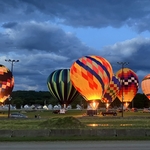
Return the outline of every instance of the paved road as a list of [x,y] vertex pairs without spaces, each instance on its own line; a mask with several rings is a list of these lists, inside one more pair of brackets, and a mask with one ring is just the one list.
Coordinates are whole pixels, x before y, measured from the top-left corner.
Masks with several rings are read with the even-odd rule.
[[0,142],[0,150],[150,150],[150,142],[148,141],[92,141],[72,142],[66,141],[68,142]]

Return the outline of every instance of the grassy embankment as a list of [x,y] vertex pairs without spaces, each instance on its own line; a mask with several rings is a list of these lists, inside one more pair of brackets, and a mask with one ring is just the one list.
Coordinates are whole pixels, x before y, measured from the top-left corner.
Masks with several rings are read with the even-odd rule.
[[[32,111],[20,111],[28,116],[28,119],[11,119],[7,118],[7,111],[1,113],[0,116],[0,129],[3,130],[7,129],[10,130],[20,130],[25,129],[25,130],[29,129],[30,130],[45,129],[70,128],[93,128],[114,129],[133,129],[131,128],[138,129],[150,129],[150,113],[143,113],[142,111],[134,112],[124,112],[123,116],[123,118],[121,112],[120,114],[119,112],[117,116],[105,116],[105,117],[99,114],[95,116],[87,116],[86,114],[86,110],[69,110],[64,114],[53,114],[52,111],[48,111],[44,110],[40,111],[41,110],[36,110]],[[108,138],[92,137],[64,137],[66,138],[60,137],[55,137],[29,138],[26,137],[22,138],[0,138],[0,141],[32,141],[36,140],[41,141],[65,140],[115,140],[117,139],[113,137]],[[84,126],[77,127],[75,123],[73,123],[70,125],[67,124],[68,121],[66,121],[60,119],[65,117],[75,117]],[[149,140],[150,138],[148,137],[143,138],[137,137],[139,138],[135,138],[135,140]],[[134,140],[134,138],[128,138],[118,138],[117,140]],[[36,116],[38,114],[42,117],[39,119],[34,118],[35,114]],[[59,122],[61,122],[60,125],[59,124],[58,126]]]

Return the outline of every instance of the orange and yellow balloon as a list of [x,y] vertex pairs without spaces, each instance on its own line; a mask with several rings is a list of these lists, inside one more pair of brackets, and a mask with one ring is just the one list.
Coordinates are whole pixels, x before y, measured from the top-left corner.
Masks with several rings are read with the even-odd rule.
[[122,68],[124,69],[120,69],[116,74],[117,77],[120,78],[121,82],[121,87],[117,97],[118,97],[121,102],[122,102],[122,100],[127,103],[132,101],[138,90],[139,86],[139,82],[138,77],[134,71],[128,68]]
[[2,65],[0,65],[0,102],[2,103],[8,98],[9,98],[10,95],[13,89],[14,85],[14,78],[11,71],[9,69]]
[[72,82],[73,85],[76,89],[88,102],[90,101],[94,101],[101,100],[101,99],[103,95],[106,91],[112,78],[113,72],[112,68],[109,62],[104,58],[99,56],[92,55],[90,56],[86,56],[82,57],[74,62],[71,67],[70,70],[70,78]]
[[150,74],[149,74],[147,75],[146,75],[143,79],[141,83],[141,88],[143,92],[150,101]]

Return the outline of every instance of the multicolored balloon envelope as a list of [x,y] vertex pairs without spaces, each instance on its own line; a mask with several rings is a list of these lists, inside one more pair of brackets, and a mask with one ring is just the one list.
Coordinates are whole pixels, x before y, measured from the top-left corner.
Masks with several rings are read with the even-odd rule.
[[143,92],[147,97],[150,101],[150,74],[149,74],[147,75],[143,78],[143,79],[141,83],[141,88]]
[[9,98],[14,86],[14,78],[11,71],[7,68],[4,66],[0,64],[0,102],[2,103],[8,98]]
[[121,82],[121,88],[119,92],[117,97],[118,97],[121,102],[122,102],[123,99],[123,102],[131,102],[136,94],[138,90],[139,86],[139,81],[137,76],[135,72],[132,70],[128,68],[122,68],[124,69],[120,69],[116,74],[117,77],[120,78]]
[[59,69],[61,70],[56,70],[50,74],[47,80],[47,85],[50,92],[53,97],[57,99],[59,103],[65,107],[66,107],[70,104],[72,103],[72,102],[79,94],[73,86],[70,80],[70,70],[68,69]]
[[114,101],[118,94],[121,87],[120,79],[118,78],[114,75],[113,74],[112,80],[109,85],[109,86],[107,90],[103,96],[102,98],[102,102],[107,103],[112,103]]
[[93,56],[85,56],[75,61],[72,65],[70,69],[70,77],[73,84],[77,91],[88,101],[98,100],[100,101],[103,95],[107,89],[111,80],[112,80],[113,71],[111,66],[109,62],[104,58],[99,56],[95,56],[91,55]]

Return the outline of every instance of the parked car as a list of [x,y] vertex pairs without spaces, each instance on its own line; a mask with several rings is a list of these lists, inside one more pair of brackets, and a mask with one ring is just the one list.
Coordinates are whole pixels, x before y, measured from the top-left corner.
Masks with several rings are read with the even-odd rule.
[[150,113],[150,108],[144,108],[143,111],[143,113]]
[[17,113],[12,113],[10,114],[10,118],[27,118],[29,117],[21,113],[19,113],[15,112]]
[[136,108],[132,108],[131,111],[134,112],[138,112],[138,109]]
[[117,116],[117,112],[109,110],[107,111],[104,112],[104,111],[100,113],[104,116],[109,115]]
[[52,112],[55,114],[59,114],[60,112],[60,110],[53,110]]

